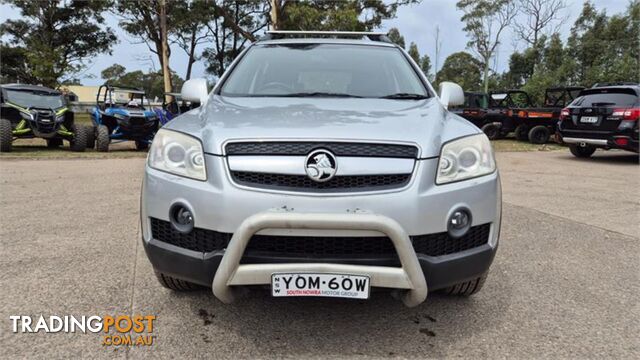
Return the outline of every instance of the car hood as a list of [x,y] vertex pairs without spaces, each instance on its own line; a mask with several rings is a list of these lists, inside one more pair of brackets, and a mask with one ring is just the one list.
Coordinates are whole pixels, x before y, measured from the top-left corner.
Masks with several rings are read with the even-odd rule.
[[436,98],[421,100],[356,99],[346,98],[238,98],[214,96],[206,105],[184,114],[167,124],[166,128],[187,133],[200,138],[207,153],[223,155],[223,143],[233,140],[352,140],[358,141],[411,143],[419,146],[421,158],[438,156],[442,144],[449,139],[480,132],[477,128],[465,120],[445,110]]

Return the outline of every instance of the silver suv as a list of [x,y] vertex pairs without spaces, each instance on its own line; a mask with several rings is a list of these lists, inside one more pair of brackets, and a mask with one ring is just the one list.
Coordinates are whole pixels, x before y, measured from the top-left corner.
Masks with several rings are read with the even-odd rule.
[[410,307],[422,303],[430,291],[442,290],[450,294],[470,295],[481,289],[497,248],[501,215],[501,186],[490,142],[484,134],[466,120],[447,111],[447,106],[464,102],[463,90],[454,83],[441,83],[439,97],[410,56],[380,33],[326,33],[270,32],[239,55],[209,94],[204,79],[193,79],[183,85],[182,98],[202,105],[169,123],[157,133],[149,152],[141,196],[142,243],[162,285],[180,291],[209,286],[220,301],[229,303],[250,286],[268,287],[274,297],[313,296],[368,299],[371,288],[386,288]]

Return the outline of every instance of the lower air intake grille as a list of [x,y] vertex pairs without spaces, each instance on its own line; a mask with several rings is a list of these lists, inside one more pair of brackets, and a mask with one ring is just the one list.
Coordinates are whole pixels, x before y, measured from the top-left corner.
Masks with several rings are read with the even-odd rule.
[[[246,254],[257,253],[264,255],[313,258],[334,257],[342,257],[377,256],[382,258],[397,257],[391,240],[386,237],[330,237],[318,236],[310,237],[288,236],[254,235],[250,241],[246,250]],[[197,228],[188,234],[183,234],[173,229],[169,222],[150,217],[152,235],[154,239],[183,248],[203,252],[208,252],[224,250],[231,238],[232,234]],[[471,227],[468,233],[461,238],[455,239],[450,238],[446,232],[426,235],[410,236],[416,253],[431,256],[439,256],[455,253],[484,245],[488,242],[490,230],[490,223]]]
[[210,252],[222,250],[226,248],[232,234],[213,231],[199,228],[195,228],[188,234],[184,234],[176,230],[171,226],[170,222],[161,220],[154,218],[150,218],[151,228],[153,238],[160,241],[186,249],[203,252]]

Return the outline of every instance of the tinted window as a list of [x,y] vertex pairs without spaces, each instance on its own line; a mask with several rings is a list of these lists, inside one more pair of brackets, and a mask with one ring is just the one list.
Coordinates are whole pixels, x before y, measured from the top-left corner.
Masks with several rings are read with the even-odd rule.
[[427,92],[413,68],[399,49],[391,47],[332,44],[289,44],[285,45],[260,45],[252,47],[232,72],[221,89],[221,96],[283,96],[302,93],[322,93],[339,94],[362,97],[380,97],[400,93],[418,94],[428,96]]
[[58,94],[40,93],[36,93],[28,91],[24,91],[6,90],[6,100],[17,105],[27,108],[30,107],[52,109],[61,108],[64,104],[62,96]]
[[584,107],[611,107],[615,106],[628,107],[633,106],[639,101],[638,96],[622,92],[608,92],[606,93],[598,93],[586,94],[577,98],[576,100],[571,103],[571,106]]

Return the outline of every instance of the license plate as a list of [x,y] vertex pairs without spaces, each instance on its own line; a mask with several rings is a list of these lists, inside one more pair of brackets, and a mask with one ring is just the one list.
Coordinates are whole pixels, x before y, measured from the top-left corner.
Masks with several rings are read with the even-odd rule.
[[580,122],[583,123],[597,123],[598,121],[598,117],[596,116],[583,116],[580,118]]
[[321,297],[331,297],[361,299],[368,299],[370,290],[370,279],[368,276],[344,274],[310,273],[274,273],[271,279],[272,296],[277,297],[294,297],[298,296]]

